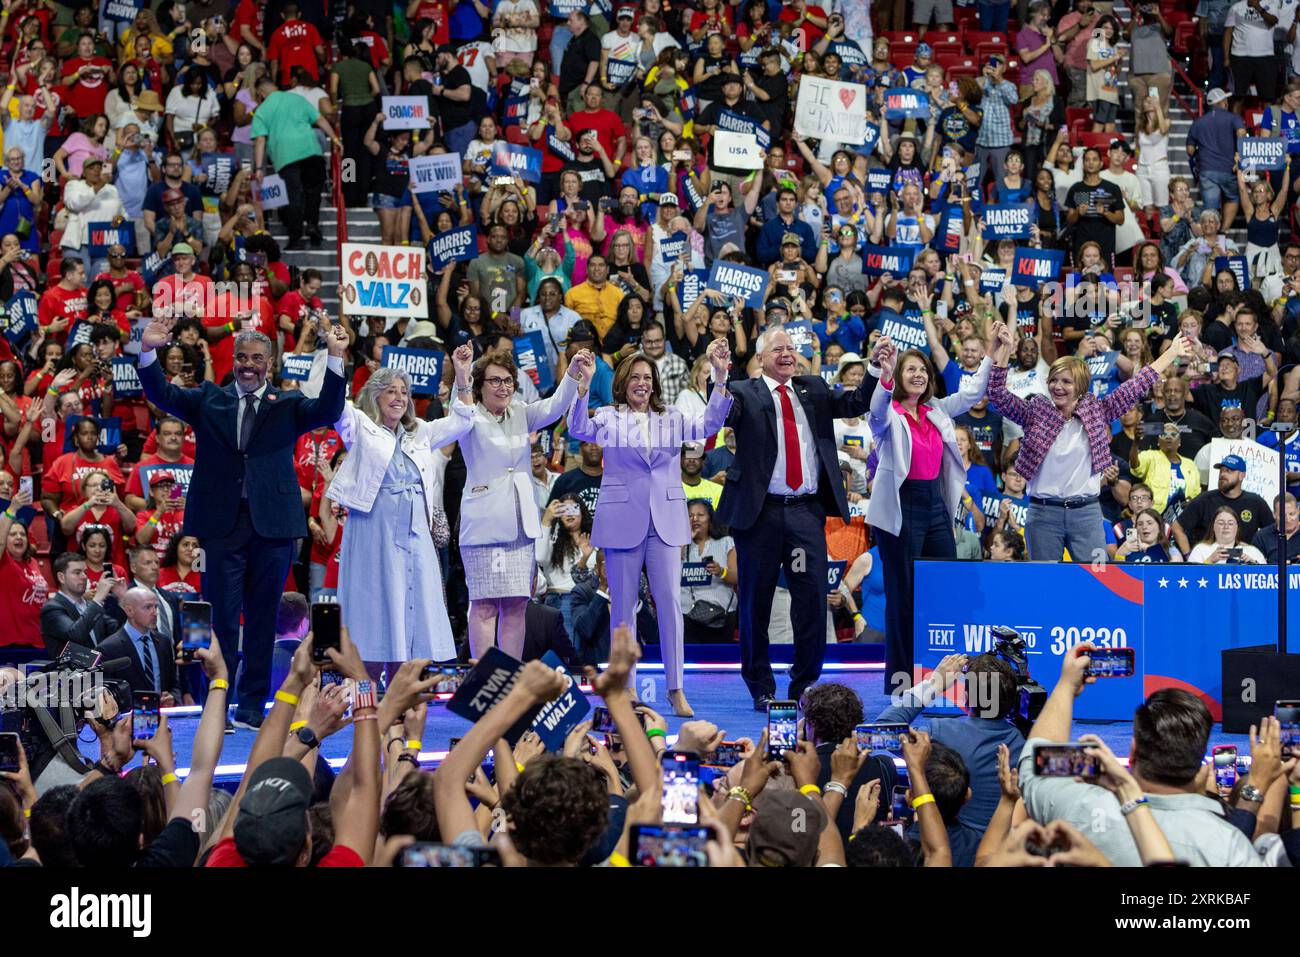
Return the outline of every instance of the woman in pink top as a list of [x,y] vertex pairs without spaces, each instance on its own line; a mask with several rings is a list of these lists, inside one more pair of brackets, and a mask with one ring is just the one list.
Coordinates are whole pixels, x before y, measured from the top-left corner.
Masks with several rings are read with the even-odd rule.
[[[886,679],[889,687],[896,687],[900,673],[912,680],[913,583],[916,558],[956,559],[953,519],[965,488],[966,472],[952,419],[968,411],[985,393],[992,362],[987,356],[973,374],[963,377],[957,393],[941,398],[933,397],[935,377],[928,356],[913,348],[899,356],[892,341],[880,356],[881,386],[872,397],[869,422],[878,461],[865,521],[875,528],[882,562],[885,591]],[[995,338],[1003,323],[994,323]]]

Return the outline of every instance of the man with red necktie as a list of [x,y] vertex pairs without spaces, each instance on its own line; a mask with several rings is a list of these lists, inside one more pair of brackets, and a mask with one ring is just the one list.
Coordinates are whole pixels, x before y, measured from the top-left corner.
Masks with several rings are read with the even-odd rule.
[[779,327],[760,338],[762,376],[728,384],[734,402],[725,424],[736,433],[736,457],[728,469],[717,515],[729,527],[736,544],[739,587],[739,622],[743,675],[757,710],[764,710],[777,693],[768,653],[768,627],[774,590],[783,567],[790,596],[795,650],[787,698],[795,700],[820,676],[825,651],[827,560],[824,527],[827,514],[833,511],[848,521],[848,507],[833,430],[833,419],[860,416],[867,412],[880,373],[873,361],[859,387],[851,392],[833,392],[819,375],[798,375],[798,348]]

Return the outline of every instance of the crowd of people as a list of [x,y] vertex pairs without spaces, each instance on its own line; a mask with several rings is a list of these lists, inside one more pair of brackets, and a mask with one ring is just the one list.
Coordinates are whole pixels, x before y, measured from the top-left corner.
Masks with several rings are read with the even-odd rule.
[[[238,831],[262,761],[278,761],[293,710],[263,708],[313,685],[301,656],[313,601],[340,605],[348,678],[382,692],[379,738],[417,715],[430,687],[411,663],[477,660],[493,646],[522,661],[553,651],[572,669],[612,662],[596,683],[621,700],[635,672],[636,645],[658,644],[674,717],[693,718],[682,667],[685,643],[738,643],[745,685],[759,712],[779,697],[768,646],[794,643],[786,698],[804,702],[806,741],[779,772],[757,745],[713,823],[733,837],[765,782],[783,780],[843,832],[803,862],[853,859],[849,794],[810,795],[805,784],[862,783],[840,733],[853,709],[813,719],[825,652],[836,641],[883,642],[887,674],[912,676],[914,560],[1246,563],[1299,558],[1300,236],[1290,219],[1290,157],[1300,150],[1295,6],[1265,0],[1119,5],[1091,0],[972,4],[701,0],[693,5],[454,0],[330,7],[315,0],[163,2],[120,21],[90,5],[6,0],[0,15],[5,182],[0,188],[0,543],[0,662],[58,657],[77,645],[130,661],[132,690],[206,708],[199,732],[258,730],[254,759],[209,861],[259,857]],[[296,254],[322,245],[321,200],[333,188],[345,207],[374,207],[383,245],[429,245],[453,228],[478,226],[477,254],[424,276],[428,319],[326,311],[320,274]],[[419,806],[449,840],[484,827],[458,784],[522,711],[559,692],[532,667],[517,697],[479,722],[431,783],[355,732],[347,826],[332,863],[371,860],[389,792]],[[1000,857],[1013,806],[1039,823],[1010,830],[1085,851],[1074,809],[1019,796],[1003,767],[1004,819],[987,750],[978,769],[919,733],[903,751],[914,798],[983,774],[983,822]],[[559,758],[529,765],[475,786],[479,811],[499,799],[512,821],[556,802],[582,804],[593,782]],[[801,88],[828,80],[865,92],[863,143],[810,138],[797,114]],[[916,814],[926,863],[974,861],[980,836],[955,835],[961,790]],[[1135,723],[1133,778],[1107,764],[1106,791],[1203,789],[1188,753],[1157,769]],[[523,858],[549,864],[628,853],[612,796],[608,821]],[[185,603],[206,602],[222,655],[186,663],[176,653]],[[449,192],[415,190],[412,160],[453,153],[464,176]],[[393,346],[443,355],[434,394],[385,360]],[[385,129],[384,96],[425,97],[429,129]],[[645,771],[629,744],[625,770],[572,741],[618,796]],[[758,268],[763,290],[750,301],[708,279],[717,265]],[[759,169],[728,166],[715,147],[724,132],[752,137]],[[1134,832],[1141,859],[1196,859],[1166,826],[1169,846]],[[515,362],[516,343],[540,340],[553,385]],[[1143,705],[1157,729],[1169,708],[1200,729],[1193,702],[1164,698]],[[1272,169],[1242,158],[1246,139],[1285,142]],[[1286,460],[1287,487],[1262,498],[1270,477],[1256,445]],[[187,778],[181,797],[159,786],[173,819],[207,796]],[[105,755],[129,756],[128,734],[99,714]],[[263,186],[280,178],[289,204],[264,210]],[[1264,792],[1286,778],[1279,761],[1258,783]],[[1184,142],[1173,142],[1176,113],[1192,113]],[[895,853],[874,836],[862,862]],[[1059,715],[1038,737],[1069,740]],[[925,109],[890,107],[901,88]],[[287,862],[317,859],[299,838]],[[1170,175],[1183,146],[1193,175]],[[524,147],[527,169],[501,158]],[[1127,844],[1103,856],[1134,862]]]

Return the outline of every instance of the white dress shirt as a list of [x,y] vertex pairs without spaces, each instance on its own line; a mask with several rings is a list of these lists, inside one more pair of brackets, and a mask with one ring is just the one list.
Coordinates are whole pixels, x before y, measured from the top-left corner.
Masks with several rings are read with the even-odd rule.
[[800,450],[803,482],[797,489],[790,488],[786,481],[786,461],[783,412],[781,396],[776,391],[780,383],[763,374],[762,379],[768,390],[775,407],[777,455],[773,473],[768,488],[769,494],[786,495],[807,495],[816,494],[818,487],[818,456],[813,440],[811,426],[792,381],[787,383],[788,396],[793,409]]

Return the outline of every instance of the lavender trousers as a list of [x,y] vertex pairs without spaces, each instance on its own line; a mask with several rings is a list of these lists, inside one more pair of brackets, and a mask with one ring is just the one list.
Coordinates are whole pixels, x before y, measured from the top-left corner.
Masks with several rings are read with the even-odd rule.
[[610,615],[611,631],[623,622],[635,629],[640,576],[643,565],[646,570],[658,620],[660,648],[668,690],[673,691],[683,688],[683,625],[680,604],[681,547],[669,545],[662,541],[654,529],[653,520],[645,540],[638,545],[627,549],[605,548],[605,564],[610,593]]

